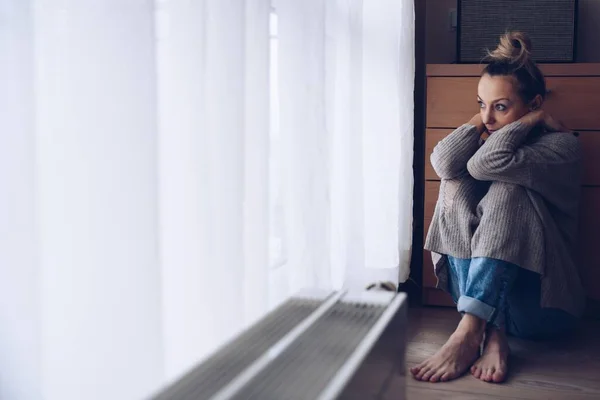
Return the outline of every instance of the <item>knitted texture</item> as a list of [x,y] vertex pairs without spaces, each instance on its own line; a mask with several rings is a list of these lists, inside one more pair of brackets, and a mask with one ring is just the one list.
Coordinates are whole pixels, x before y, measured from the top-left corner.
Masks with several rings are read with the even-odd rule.
[[518,121],[504,127],[493,134],[482,144],[477,128],[468,124],[461,126],[436,146],[431,157],[432,166],[441,179],[440,194],[424,248],[434,253],[435,272],[439,279],[438,287],[447,290],[447,261],[445,255],[461,258],[487,257],[506,261],[540,274],[541,278],[541,307],[559,308],[577,316],[582,314],[585,300],[575,258],[578,223],[578,211],[582,158],[579,142],[573,135],[566,133],[547,133]]

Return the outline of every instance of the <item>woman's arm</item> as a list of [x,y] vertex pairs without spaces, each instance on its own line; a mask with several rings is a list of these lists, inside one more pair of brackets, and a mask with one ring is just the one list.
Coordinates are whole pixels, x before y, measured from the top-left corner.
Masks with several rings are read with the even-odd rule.
[[[566,129],[542,112],[528,114],[520,120],[512,123],[495,132],[468,162],[467,167],[470,174],[475,179],[485,181],[500,181],[519,185],[538,192],[549,201],[553,202],[564,195],[564,191],[578,185],[581,166],[581,150],[577,140],[571,133],[566,133]],[[565,132],[543,134],[531,144],[523,144],[532,128],[539,124],[544,124],[548,130]]]
[[430,160],[433,167],[438,176],[442,179],[455,179],[467,173],[467,163],[479,148],[480,144],[480,136],[485,128],[482,122],[479,113],[467,123],[461,126],[437,144],[432,153]]

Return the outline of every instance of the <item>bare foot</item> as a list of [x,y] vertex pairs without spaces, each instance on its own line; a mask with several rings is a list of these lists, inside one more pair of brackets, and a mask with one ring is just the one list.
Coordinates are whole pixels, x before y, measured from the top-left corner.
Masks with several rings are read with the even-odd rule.
[[434,355],[419,365],[410,370],[416,380],[433,382],[448,381],[457,378],[464,374],[473,363],[480,356],[480,347],[485,329],[486,324],[485,321],[471,315],[465,314],[456,330],[451,336],[444,346]]
[[492,327],[488,332],[482,356],[475,362],[471,369],[472,375],[478,379],[487,382],[499,383],[503,382],[506,378],[508,370],[508,359],[510,351],[509,345],[505,333]]

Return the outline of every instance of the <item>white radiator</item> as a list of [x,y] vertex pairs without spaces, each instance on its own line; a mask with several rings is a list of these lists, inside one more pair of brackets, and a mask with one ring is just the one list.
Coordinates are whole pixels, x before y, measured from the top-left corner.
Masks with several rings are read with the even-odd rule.
[[314,293],[306,292],[293,297],[246,330],[180,379],[155,396],[153,400],[271,400],[388,399],[405,400],[405,352],[407,317],[406,295],[380,291],[357,292]]

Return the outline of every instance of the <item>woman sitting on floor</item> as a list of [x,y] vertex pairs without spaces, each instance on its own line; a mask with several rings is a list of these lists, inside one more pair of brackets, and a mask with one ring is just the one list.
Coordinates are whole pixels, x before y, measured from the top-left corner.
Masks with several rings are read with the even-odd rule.
[[440,193],[425,247],[432,252],[439,286],[451,293],[463,318],[446,344],[435,355],[410,371],[416,379],[431,382],[446,381],[459,377],[468,370],[477,378],[487,382],[502,382],[507,376],[509,347],[505,334],[528,338],[549,338],[572,331],[584,307],[583,292],[574,257],[578,219],[581,160],[581,151],[577,138],[541,109],[546,93],[544,77],[530,57],[530,42],[522,32],[504,35],[497,49],[491,53],[478,85],[479,113],[439,143],[431,156],[431,163],[441,179]]

